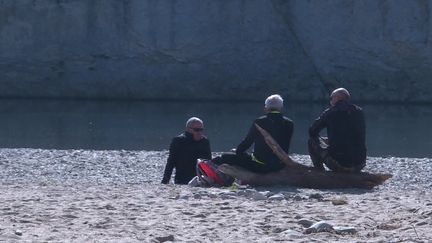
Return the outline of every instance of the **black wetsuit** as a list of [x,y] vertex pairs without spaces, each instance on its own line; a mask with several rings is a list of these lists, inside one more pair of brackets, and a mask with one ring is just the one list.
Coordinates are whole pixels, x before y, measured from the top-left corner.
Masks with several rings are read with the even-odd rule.
[[[236,150],[236,155],[230,154],[224,154],[214,162],[217,164],[226,163],[240,166],[254,172],[260,173],[264,173],[281,170],[284,166],[284,165],[265,142],[263,137],[254,124],[257,124],[271,135],[278,143],[285,152],[288,153],[293,132],[293,123],[289,118],[285,117],[279,112],[271,112],[255,120],[250,129],[247,135],[244,139],[238,146]],[[253,143],[254,145],[254,151],[251,155],[246,153]]]
[[169,150],[169,155],[165,169],[162,181],[165,184],[169,182],[173,170],[175,167],[176,171],[174,181],[177,184],[187,184],[196,174],[196,163],[198,158],[207,159],[211,159],[211,152],[209,140],[205,137],[198,141],[193,140],[192,133],[185,132],[180,135],[172,139]]
[[329,146],[328,149],[330,156],[339,162],[339,164],[345,167],[352,167],[366,163],[365,121],[363,112],[361,108],[347,101],[339,101],[333,106],[325,110],[315,121],[311,126],[309,130],[309,134],[311,138],[315,138],[319,136],[320,131],[327,127],[327,133]]

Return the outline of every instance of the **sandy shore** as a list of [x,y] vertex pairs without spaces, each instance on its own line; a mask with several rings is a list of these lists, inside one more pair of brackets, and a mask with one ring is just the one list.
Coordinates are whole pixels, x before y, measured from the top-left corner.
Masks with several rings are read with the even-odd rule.
[[[243,187],[221,188],[191,188],[187,186],[163,185],[159,183],[167,155],[167,151],[109,151],[10,149],[0,149],[0,214],[0,241],[13,242],[161,242],[165,241],[190,242],[413,242],[432,242],[432,158],[368,158],[367,172],[391,172],[395,176],[383,185],[371,191],[357,190],[317,190],[286,187],[271,187],[255,188]],[[307,229],[311,224],[322,221],[331,225],[319,232]],[[310,164],[308,156],[294,155],[295,160]]]

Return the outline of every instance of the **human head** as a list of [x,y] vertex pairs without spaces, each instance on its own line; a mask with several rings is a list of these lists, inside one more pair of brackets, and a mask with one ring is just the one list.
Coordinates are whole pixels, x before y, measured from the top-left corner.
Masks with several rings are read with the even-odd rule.
[[342,101],[346,101],[350,99],[350,93],[344,88],[338,88],[333,91],[330,96],[330,103],[333,107],[338,101],[344,100]]
[[270,96],[265,100],[265,105],[264,107],[266,112],[277,111],[281,112],[283,108],[283,101],[282,97],[278,94],[274,94]]
[[186,123],[186,131],[192,134],[194,140],[197,141],[201,140],[203,137],[203,131],[204,127],[203,122],[202,120],[196,117],[192,117],[188,119]]

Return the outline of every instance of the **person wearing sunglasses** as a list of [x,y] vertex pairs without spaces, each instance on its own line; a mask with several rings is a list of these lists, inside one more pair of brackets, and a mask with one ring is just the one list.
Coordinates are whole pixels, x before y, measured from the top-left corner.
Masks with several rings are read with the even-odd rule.
[[[308,142],[309,148],[309,153],[314,166],[318,170],[325,170],[324,164],[331,170],[337,172],[359,172],[365,167],[366,161],[365,126],[365,120],[362,108],[354,104],[350,100],[350,93],[344,88],[338,88],[333,91],[330,96],[330,107],[324,111],[313,123],[310,127],[309,132],[310,138]],[[327,138],[320,137],[320,132],[326,128],[327,132]]]
[[187,184],[192,178],[196,176],[196,163],[198,158],[205,159],[211,159],[211,149],[209,140],[203,135],[204,129],[204,125],[202,120],[196,117],[191,117],[186,123],[186,131],[176,137],[173,138],[169,149],[169,154],[165,168],[162,181],[163,184],[168,184],[170,180],[173,170],[175,170],[174,184]]
[[[265,173],[278,171],[285,167],[285,166],[275,154],[265,141],[264,138],[255,126],[255,123],[268,132],[276,141],[287,154],[289,152],[290,144],[293,133],[293,124],[292,120],[282,115],[283,105],[283,100],[281,96],[277,94],[268,97],[264,103],[264,109],[265,115],[254,120],[250,128],[248,133],[241,143],[235,148],[235,153],[226,153],[219,157],[213,159],[213,162],[219,165],[224,163],[239,166],[256,173]],[[254,147],[253,153],[247,153],[247,151],[253,144]]]

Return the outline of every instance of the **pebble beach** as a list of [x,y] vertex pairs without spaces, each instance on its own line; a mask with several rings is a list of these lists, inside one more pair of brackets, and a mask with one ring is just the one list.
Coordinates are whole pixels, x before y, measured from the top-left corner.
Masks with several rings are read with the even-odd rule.
[[[341,190],[321,190],[297,188],[287,186],[257,187],[237,185],[227,188],[197,188],[181,185],[165,185],[159,184],[168,153],[167,151],[106,151],[72,150],[8,149],[0,149],[0,242],[227,242],[432,242],[432,158],[368,157],[366,171],[390,173],[394,176],[382,185],[372,190],[347,189]],[[305,164],[311,164],[309,156],[292,154],[292,159]]]

